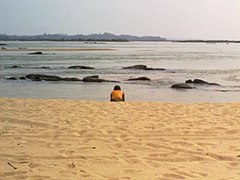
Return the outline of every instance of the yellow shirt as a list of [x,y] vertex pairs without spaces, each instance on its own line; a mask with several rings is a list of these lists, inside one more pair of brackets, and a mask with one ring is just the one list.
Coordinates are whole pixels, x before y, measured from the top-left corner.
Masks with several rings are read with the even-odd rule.
[[111,94],[111,100],[115,101],[119,101],[123,100],[123,95],[124,93],[120,90],[114,90]]

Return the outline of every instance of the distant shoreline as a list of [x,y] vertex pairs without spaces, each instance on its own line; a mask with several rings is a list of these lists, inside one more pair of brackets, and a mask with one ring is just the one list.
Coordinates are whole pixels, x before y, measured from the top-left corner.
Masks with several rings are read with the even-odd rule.
[[[27,41],[31,42],[38,41],[57,42],[80,42],[91,43],[95,43],[97,44],[103,42],[103,43],[112,42],[164,42],[181,43],[206,43],[210,44],[223,43],[240,43],[240,40],[131,40],[133,41],[129,40],[94,40],[49,40],[51,39],[47,40],[43,39],[44,40],[35,39],[37,40],[22,40],[24,39],[6,40],[0,39],[0,41],[8,42],[13,41]],[[6,46],[7,44],[0,43],[0,46]]]
[[117,49],[105,48],[34,48],[36,49],[30,48],[32,49],[26,48],[19,48],[21,49],[17,48],[19,49],[15,48],[11,48],[13,49],[0,49],[0,51],[114,51]]
[[172,42],[187,43],[240,43],[240,41],[230,40],[173,40],[175,41],[170,41]]
[[118,35],[110,33],[105,32],[105,33],[88,34],[88,35],[79,34],[75,35],[59,34],[47,34],[47,33],[36,35],[14,35],[0,34],[0,41],[43,41],[64,42],[68,41],[77,42],[94,43],[101,42],[167,42],[188,43],[240,43],[240,40],[216,39],[218,40],[208,39],[174,39],[166,38],[159,36],[147,36],[149,35],[144,36],[128,35],[127,34],[123,35]]
[[49,34],[43,33],[45,34],[37,35],[12,35],[0,34],[0,40],[12,40],[31,41],[94,41],[119,42],[138,41],[165,41],[168,39],[157,36],[143,36],[123,35],[117,35],[109,33],[97,34],[82,35],[82,34],[77,35],[57,34]]

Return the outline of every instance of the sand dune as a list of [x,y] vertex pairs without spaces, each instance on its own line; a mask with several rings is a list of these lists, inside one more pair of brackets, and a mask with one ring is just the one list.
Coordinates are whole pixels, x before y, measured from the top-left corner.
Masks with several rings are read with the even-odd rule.
[[158,180],[189,179],[236,179],[240,179],[240,103],[227,103],[213,104],[209,103],[195,104],[190,104],[135,102],[116,103],[75,100],[12,99],[7,98],[0,98],[0,179],[57,179],[117,179],[126,180],[130,179],[143,180],[154,179]]

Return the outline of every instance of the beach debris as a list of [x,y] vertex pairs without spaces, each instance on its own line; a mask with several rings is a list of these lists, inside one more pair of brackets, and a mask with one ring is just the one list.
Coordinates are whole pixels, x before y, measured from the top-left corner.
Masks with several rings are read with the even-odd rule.
[[44,54],[40,51],[36,51],[38,52],[27,53],[30,55],[40,55]]
[[88,159],[86,157],[82,156],[80,156],[80,158],[84,159]]
[[165,68],[150,68],[145,65],[132,65],[134,66],[123,67],[123,69],[127,69],[142,70],[165,70]]
[[30,163],[28,161],[20,161],[19,163],[23,164]]
[[193,79],[195,80],[188,79],[190,80],[186,80],[185,83],[191,84],[189,83],[195,84],[206,85],[210,85],[221,86],[221,85],[216,83],[212,83],[205,81],[201,79]]
[[74,163],[73,162],[67,165],[69,169],[70,168],[75,168],[76,167]]
[[173,84],[171,87],[171,88],[176,89],[194,89],[194,87],[192,87],[189,85],[185,83],[180,83],[176,84]]
[[79,66],[75,65],[77,66],[69,66],[68,69],[96,69],[94,67],[86,66]]
[[240,158],[240,155],[236,156],[239,158]]
[[16,170],[17,169],[19,169],[13,165],[9,162],[7,164],[11,167]]
[[90,76],[84,77],[82,81],[85,82],[120,82],[118,81],[107,80],[99,78],[99,76],[97,75],[92,75],[94,76]]
[[147,77],[136,77],[138,78],[132,78],[126,80],[128,81],[151,81],[151,79]]
[[72,164],[72,168],[75,168],[75,164],[72,162],[71,166]]

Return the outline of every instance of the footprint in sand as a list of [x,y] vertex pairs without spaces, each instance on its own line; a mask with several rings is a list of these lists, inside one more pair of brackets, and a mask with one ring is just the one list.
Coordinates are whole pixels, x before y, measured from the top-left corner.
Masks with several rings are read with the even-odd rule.
[[68,150],[59,150],[59,153],[61,153],[63,157],[67,157],[74,154],[75,152],[75,151],[70,149]]

